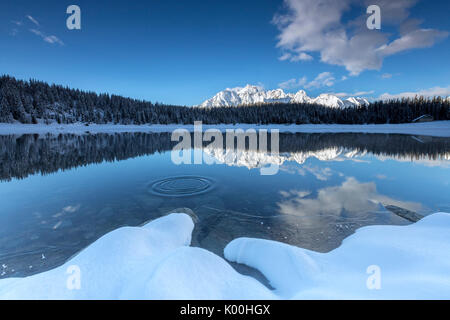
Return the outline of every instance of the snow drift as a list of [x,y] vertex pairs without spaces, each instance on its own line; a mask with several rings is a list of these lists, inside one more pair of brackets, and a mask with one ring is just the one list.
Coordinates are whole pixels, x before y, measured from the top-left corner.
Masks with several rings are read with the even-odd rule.
[[[225,256],[228,260],[246,264],[259,270],[265,275],[275,290],[271,291],[254,279],[237,273],[225,260],[206,250],[189,246],[194,225],[189,215],[176,213],[155,220],[141,227],[124,227],[106,234],[65,264],[55,269],[29,277],[0,280],[0,299],[278,299],[308,299],[312,298],[377,299],[450,299],[450,213],[435,213],[410,226],[376,226],[364,227],[345,240],[342,246],[326,254],[322,254],[272,241],[242,238],[232,241],[225,249]],[[370,276],[367,272],[369,266],[377,266],[380,271],[380,289],[368,290],[367,281]],[[79,289],[69,289],[68,282],[71,265],[79,268]]]

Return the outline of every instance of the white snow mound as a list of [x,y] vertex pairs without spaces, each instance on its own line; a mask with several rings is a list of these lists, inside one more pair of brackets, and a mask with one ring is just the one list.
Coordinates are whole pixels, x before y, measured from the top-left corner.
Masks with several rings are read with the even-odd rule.
[[[239,274],[223,259],[203,249],[190,247],[191,235],[194,225],[191,218],[185,214],[174,213],[151,222],[142,227],[122,227],[103,236],[62,266],[30,277],[0,280],[0,299],[232,299],[236,298],[251,299],[273,299],[277,297],[253,278]],[[79,269],[80,288],[74,287],[72,265]]]
[[[189,246],[194,225],[190,217],[185,214],[174,213],[155,220],[141,227],[124,227],[106,234],[63,265],[55,269],[25,278],[0,279],[0,299],[278,299],[335,299],[450,299],[450,213],[435,213],[410,226],[373,226],[361,228],[353,235],[347,238],[340,247],[326,254],[310,251],[274,241],[244,238],[235,239],[225,249],[225,256],[228,260],[246,264],[261,271],[276,290],[271,291],[254,279],[237,273],[224,259],[206,250]],[[79,288],[73,286],[73,266],[79,270]],[[373,283],[374,275],[380,280]],[[374,273],[374,265],[378,271]],[[373,288],[374,283],[380,285]]]
[[240,238],[233,241],[225,248],[225,257],[229,260],[248,265],[261,271],[267,278],[272,286],[276,288],[275,293],[282,298],[299,299],[450,299],[450,213],[435,213],[414,224],[407,226],[375,226],[363,227],[346,239],[340,247],[328,253],[319,253],[272,241],[246,238]]

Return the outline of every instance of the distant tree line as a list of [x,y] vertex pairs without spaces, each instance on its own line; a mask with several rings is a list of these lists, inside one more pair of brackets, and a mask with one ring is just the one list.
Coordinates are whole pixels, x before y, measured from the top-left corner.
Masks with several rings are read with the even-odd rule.
[[16,122],[32,124],[57,122],[66,124],[78,122],[104,124],[108,123],[121,124],[191,124],[195,121],[202,121],[206,124],[233,123],[274,124],[324,124],[407,123],[425,114],[429,114],[436,120],[450,120],[450,100],[439,97],[435,97],[431,99],[421,97],[374,102],[369,105],[342,109],[313,104],[297,103],[287,104],[283,103],[263,104],[247,106],[203,108],[167,105],[113,95],[88,92],[57,85],[50,85],[44,82],[35,80],[25,81],[16,79],[8,75],[0,76],[0,122],[12,123]]

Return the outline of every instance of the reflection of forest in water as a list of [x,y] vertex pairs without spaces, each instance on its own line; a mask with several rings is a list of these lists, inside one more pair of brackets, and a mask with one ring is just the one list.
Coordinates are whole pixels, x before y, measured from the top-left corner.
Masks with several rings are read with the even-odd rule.
[[[118,161],[140,156],[169,151],[179,142],[171,142],[171,133],[118,133],[114,134],[86,134],[82,135],[70,134],[50,135],[43,136],[37,135],[16,135],[0,136],[0,180],[9,180],[13,178],[24,178],[35,173],[48,174],[60,170],[64,170],[95,163]],[[282,133],[279,137],[279,153],[300,152],[314,152],[331,148],[345,148],[346,152],[363,153],[367,152],[377,156],[381,156],[413,160],[423,159],[428,160],[448,159],[450,151],[450,139],[446,138],[389,134],[333,133],[304,133],[288,134]],[[267,139],[270,150],[270,134]],[[205,146],[211,142],[204,142]]]

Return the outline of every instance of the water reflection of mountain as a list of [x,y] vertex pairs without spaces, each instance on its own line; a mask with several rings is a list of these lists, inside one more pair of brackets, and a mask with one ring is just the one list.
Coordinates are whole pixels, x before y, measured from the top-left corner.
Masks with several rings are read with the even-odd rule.
[[[13,178],[25,178],[29,175],[38,173],[47,174],[80,166],[107,161],[116,161],[161,152],[170,151],[177,142],[172,142],[170,133],[120,133],[115,134],[93,134],[78,135],[74,134],[48,135],[44,136],[36,135],[16,135],[0,136],[0,180],[9,180]],[[313,156],[321,160],[329,160],[339,156],[352,157],[363,155],[368,153],[384,158],[393,158],[403,160],[450,160],[450,139],[446,138],[385,134],[359,134],[347,133],[329,134],[297,133],[295,134],[280,134],[279,147],[280,155],[268,155],[277,159],[266,160],[271,163],[291,160],[301,163],[309,157]],[[265,159],[255,159],[262,156],[259,152],[243,150],[238,150],[245,157],[249,167],[256,166],[252,163],[264,163]],[[216,150],[209,149],[209,153],[215,157],[220,158]],[[270,135],[268,139],[270,146]]]

